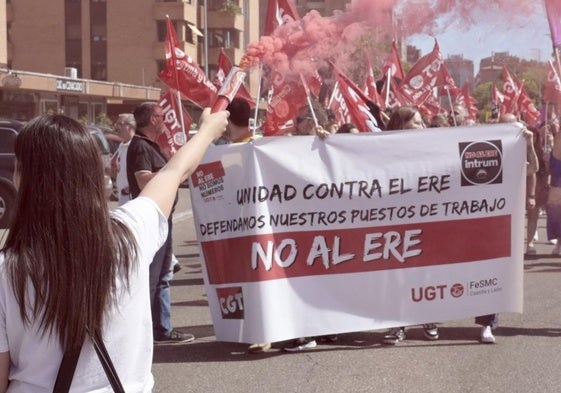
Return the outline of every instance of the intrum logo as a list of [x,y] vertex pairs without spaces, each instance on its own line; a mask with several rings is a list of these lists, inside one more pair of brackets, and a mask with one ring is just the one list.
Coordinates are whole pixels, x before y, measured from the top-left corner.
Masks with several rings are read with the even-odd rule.
[[462,172],[461,185],[464,186],[494,184],[498,184],[502,183],[502,144],[500,140],[494,140],[490,141],[466,142],[459,143],[459,148],[461,164],[461,174]]
[[462,296],[464,293],[464,289],[463,285],[459,283],[454,283],[450,289],[450,295],[456,298]]
[[217,296],[223,319],[244,319],[244,315],[243,292],[242,287],[230,287],[226,288],[216,288]]

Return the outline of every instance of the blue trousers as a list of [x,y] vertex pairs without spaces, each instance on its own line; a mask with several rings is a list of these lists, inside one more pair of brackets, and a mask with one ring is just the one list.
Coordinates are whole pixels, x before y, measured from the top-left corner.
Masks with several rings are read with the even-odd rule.
[[170,215],[168,222],[169,229],[167,238],[163,245],[156,253],[150,267],[150,286],[151,306],[153,330],[154,339],[169,336],[172,330],[171,323],[171,292],[169,283],[173,276],[171,264],[172,260],[172,220]]

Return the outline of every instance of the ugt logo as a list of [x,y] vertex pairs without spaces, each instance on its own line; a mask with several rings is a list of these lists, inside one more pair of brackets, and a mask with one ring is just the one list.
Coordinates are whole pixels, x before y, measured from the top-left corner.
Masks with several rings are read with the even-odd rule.
[[244,319],[244,315],[243,292],[242,287],[216,288],[217,295],[220,308],[223,319]]

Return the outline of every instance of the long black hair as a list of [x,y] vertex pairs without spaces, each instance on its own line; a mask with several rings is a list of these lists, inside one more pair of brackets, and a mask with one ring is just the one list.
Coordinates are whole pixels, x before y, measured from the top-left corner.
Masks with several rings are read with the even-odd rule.
[[61,115],[36,117],[22,128],[15,142],[16,166],[15,177],[18,193],[15,212],[4,248],[8,276],[20,309],[20,316],[26,324],[38,320],[42,331],[58,338],[65,349],[78,348],[83,342],[87,329],[102,331],[104,314],[117,298],[116,280],[122,280],[126,288],[133,259],[137,249],[127,228],[117,220],[111,220],[104,192],[103,167],[97,145],[90,133],[77,121]]

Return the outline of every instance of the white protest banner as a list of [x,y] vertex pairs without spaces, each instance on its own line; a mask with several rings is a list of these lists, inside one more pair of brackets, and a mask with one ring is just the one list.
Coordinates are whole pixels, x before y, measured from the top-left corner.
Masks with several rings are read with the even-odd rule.
[[275,342],[297,337],[313,336],[453,320],[499,312],[523,312],[523,244],[526,143],[518,123],[480,126],[340,135],[333,135],[324,140],[311,136],[260,138],[250,143],[211,147],[191,179],[191,195],[205,278],[205,284],[217,340],[240,342]]

